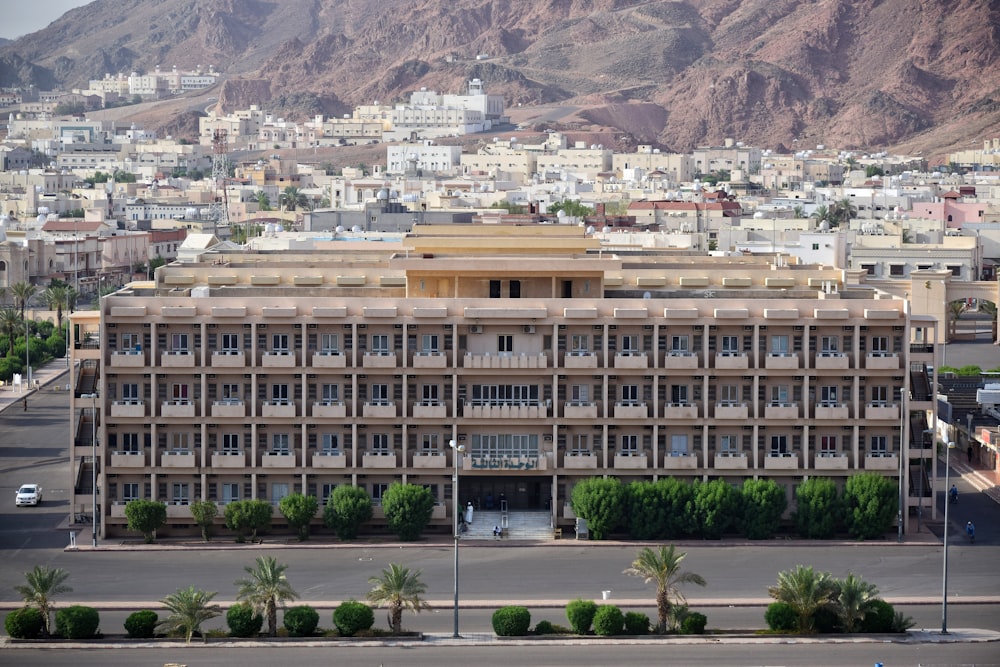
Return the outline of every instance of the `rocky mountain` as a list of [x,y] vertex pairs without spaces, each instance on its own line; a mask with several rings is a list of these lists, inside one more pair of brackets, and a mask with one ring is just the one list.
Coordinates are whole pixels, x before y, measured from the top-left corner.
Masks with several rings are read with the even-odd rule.
[[228,77],[222,105],[235,106],[270,100],[246,98],[266,89],[272,98],[303,102],[311,112],[341,113],[355,104],[399,100],[418,87],[458,93],[470,78],[482,78],[489,92],[502,94],[511,109],[557,104],[571,110],[574,124],[616,129],[624,143],[652,142],[669,149],[686,150],[730,137],[771,147],[822,144],[865,150],[902,144],[931,155],[993,135],[1000,123],[1000,1],[988,0],[678,0],[97,0],[70,12],[44,30],[0,47],[0,86],[15,82],[78,87],[109,72],[213,65]]

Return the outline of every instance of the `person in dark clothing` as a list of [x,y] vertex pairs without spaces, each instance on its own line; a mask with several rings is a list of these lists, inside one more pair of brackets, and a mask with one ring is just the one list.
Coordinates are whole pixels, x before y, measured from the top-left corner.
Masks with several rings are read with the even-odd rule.
[[968,462],[971,466],[972,463],[973,455],[973,448],[971,444],[969,444],[967,448],[967,456]]

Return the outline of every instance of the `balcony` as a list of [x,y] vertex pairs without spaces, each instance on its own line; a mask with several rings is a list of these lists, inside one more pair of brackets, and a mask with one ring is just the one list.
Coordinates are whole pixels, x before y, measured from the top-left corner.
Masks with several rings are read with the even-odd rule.
[[715,419],[734,419],[747,420],[749,417],[749,409],[747,403],[717,403],[715,407]]
[[799,416],[799,410],[797,404],[793,403],[784,403],[776,402],[765,405],[765,419],[797,419]]
[[113,401],[110,410],[110,416],[116,417],[129,418],[127,417],[140,418],[146,416],[146,407],[143,401],[135,400],[128,400],[124,401]]
[[669,369],[677,369],[681,370],[688,369],[697,369],[699,366],[699,359],[697,355],[691,352],[675,350],[667,353],[663,360],[664,368]]
[[765,359],[765,368],[777,370],[788,369],[799,369],[799,359],[798,355],[791,353],[769,353]]
[[345,453],[338,451],[333,450],[325,452],[317,452],[312,455],[312,467],[323,469],[342,469],[347,467],[347,457]]
[[563,459],[563,469],[572,470],[591,470],[597,468],[597,457],[591,452],[567,452]]
[[394,403],[365,403],[363,407],[363,417],[370,418],[392,418],[397,416],[396,407]]
[[864,456],[864,466],[866,470],[894,471],[899,469],[899,458],[894,454],[886,452],[879,452]]
[[564,406],[563,417],[569,419],[597,419],[598,415],[598,407],[596,403],[567,402]]
[[439,452],[426,452],[424,453],[414,453],[412,461],[412,467],[419,469],[443,469],[448,467],[448,458]]
[[615,419],[640,419],[649,417],[646,403],[639,403],[619,402],[615,404],[614,415]]
[[296,417],[296,404],[290,401],[264,401],[261,406],[261,416],[267,418],[292,418]]
[[214,351],[211,357],[211,366],[214,368],[242,368],[246,366],[246,354],[242,351],[230,350]]
[[341,419],[346,417],[346,407],[344,403],[339,401],[323,401],[321,402],[314,402],[312,410],[312,416],[318,418],[339,418]]
[[844,420],[849,419],[849,408],[847,404],[827,403],[820,403],[815,405],[815,419],[833,419]]
[[432,418],[441,419],[447,417],[447,405],[443,403],[423,403],[419,402],[412,405],[412,417],[417,418]]
[[244,452],[213,452],[211,458],[211,468],[234,469],[241,469],[246,467],[246,456]]
[[213,402],[211,409],[211,413],[212,417],[228,417],[237,418],[246,416],[246,405],[241,401],[225,400]]
[[894,353],[870,353],[866,356],[865,363],[866,369],[879,370],[898,370],[900,366],[899,356]]
[[412,360],[412,367],[419,369],[442,369],[447,367],[447,356],[440,352],[421,352],[414,354]]
[[744,453],[730,452],[716,454],[714,458],[714,469],[719,470],[744,470],[748,468],[748,458]]
[[116,469],[141,469],[146,467],[146,458],[143,452],[129,452],[111,451],[110,467]]
[[466,403],[462,416],[469,418],[494,419],[530,419],[546,417],[548,412],[547,407],[539,404],[476,405]]
[[261,361],[262,368],[293,368],[296,366],[297,358],[291,351],[285,350],[277,351],[264,351]]
[[140,368],[145,366],[145,357],[141,351],[112,351],[110,358],[109,365],[114,368]]
[[173,400],[171,401],[166,401],[161,404],[161,411],[160,415],[165,418],[195,418],[195,405],[191,402],[187,400]]
[[620,470],[635,470],[648,468],[648,460],[645,452],[631,452],[627,453],[617,452],[614,457],[614,468]]
[[866,406],[865,415],[865,419],[878,420],[899,420],[899,408],[897,404],[877,403],[870,403]]
[[668,452],[664,457],[662,468],[670,470],[693,470],[698,468],[698,458],[696,454],[686,453],[680,453]]
[[819,452],[816,456],[813,462],[813,468],[817,470],[847,470],[848,466],[848,458],[846,454],[834,452]]
[[563,367],[569,369],[593,369],[598,367],[598,358],[596,354],[590,352],[578,351],[574,351],[565,355],[563,359]]
[[320,352],[312,354],[312,366],[318,368],[346,368],[346,356],[338,352]]
[[524,354],[516,354],[502,353],[492,355],[488,353],[480,354],[468,354],[464,355],[463,363],[466,368],[501,369],[530,369],[547,368],[547,358],[543,353],[530,355]]
[[649,367],[649,360],[647,354],[640,352],[623,352],[615,354],[614,361],[614,367],[617,369],[644,369]]
[[363,357],[363,367],[373,369],[390,369],[397,367],[397,358],[395,354],[387,352],[382,353],[366,352]]
[[724,352],[716,354],[715,367],[718,369],[747,369],[749,366],[749,358],[747,354],[738,352]]
[[193,468],[196,464],[196,454],[187,450],[176,450],[174,451],[164,451],[161,456],[161,466],[165,468]]
[[166,368],[189,368],[194,367],[195,357],[191,352],[184,350],[170,351],[164,352],[161,356],[160,366]]
[[262,467],[267,468],[281,468],[286,469],[296,467],[296,457],[290,452],[265,452],[262,456]]
[[764,463],[765,470],[797,470],[799,466],[798,455],[792,452],[783,452],[779,453],[770,453],[765,456]]
[[110,510],[110,518],[125,518],[125,507],[128,501],[113,501]]
[[687,403],[667,403],[664,408],[664,418],[681,420],[686,419],[696,419],[698,416],[698,406]]
[[848,369],[850,366],[850,358],[844,353],[827,351],[817,353],[815,360],[815,368],[820,370],[841,369]]
[[363,454],[362,463],[362,467],[368,469],[395,469],[397,466],[397,455],[393,452],[367,452]]

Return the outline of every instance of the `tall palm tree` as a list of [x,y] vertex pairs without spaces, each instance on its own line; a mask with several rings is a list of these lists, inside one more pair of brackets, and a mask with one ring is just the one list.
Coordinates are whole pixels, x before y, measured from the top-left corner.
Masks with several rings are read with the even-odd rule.
[[279,197],[287,210],[294,211],[298,208],[305,209],[309,209],[309,198],[295,186],[286,186]]
[[867,614],[872,608],[879,595],[877,587],[850,573],[847,578],[837,583],[837,593],[834,608],[844,631],[850,633],[856,632]]
[[273,637],[277,635],[277,610],[279,606],[283,608],[287,601],[293,601],[299,597],[287,580],[285,573],[288,565],[279,563],[273,556],[261,556],[256,559],[256,567],[246,566],[245,570],[250,577],[234,582],[239,588],[237,599],[248,603],[257,611],[264,614],[267,619],[269,635]]
[[24,326],[23,319],[16,308],[10,307],[5,307],[0,310],[0,331],[7,336],[9,345],[8,356],[13,356],[15,338]]
[[948,303],[948,308],[950,335],[950,339],[954,339],[957,334],[957,323],[961,314],[966,311],[966,304],[964,300],[956,300]]
[[836,590],[836,584],[827,572],[816,572],[813,568],[799,565],[793,570],[779,572],[777,585],[768,588],[769,594],[778,601],[786,603],[794,609],[798,617],[798,631],[803,632],[813,631],[813,615],[817,610],[831,606]]
[[834,204],[831,208],[833,214],[832,226],[837,226],[841,224],[848,224],[850,220],[857,215],[857,209],[853,204],[850,199],[844,198]]
[[398,564],[391,563],[388,568],[382,570],[381,576],[370,577],[368,582],[374,586],[367,595],[367,599],[374,604],[387,607],[390,629],[393,633],[398,634],[402,632],[402,614],[405,609],[410,609],[417,613],[431,606],[420,596],[426,592],[426,585],[420,580],[421,570],[412,571]]
[[59,594],[71,592],[72,588],[63,584],[70,574],[62,568],[50,568],[46,566],[36,566],[25,574],[26,585],[21,585],[14,587],[22,597],[25,603],[36,608],[42,614],[44,622],[44,631],[46,635],[50,634],[51,622],[50,616],[53,605],[53,598]]
[[11,292],[15,298],[16,306],[19,310],[22,318],[25,318],[26,304],[35,293],[37,287],[27,282],[19,282],[10,286]]
[[831,211],[826,205],[820,206],[815,209],[810,216],[816,220],[818,225],[824,222],[830,222],[831,218]]
[[266,192],[262,190],[256,193],[256,200],[260,211],[270,211],[271,207],[270,200]]
[[48,310],[56,310],[57,314],[57,326],[60,332],[62,330],[63,316],[63,310],[68,307],[69,300],[68,288],[61,285],[51,285],[40,295]]
[[981,300],[979,302],[979,311],[986,314],[991,317],[991,328],[992,340],[996,340],[997,334],[997,306],[993,302]]
[[678,553],[674,544],[667,547],[662,546],[657,550],[647,547],[642,550],[629,568],[624,570],[624,574],[642,577],[646,583],[656,583],[656,602],[658,613],[658,632],[666,633],[668,620],[674,623],[674,608],[684,604],[686,599],[680,589],[681,584],[707,585],[705,579],[696,573],[681,570],[681,565],[687,553]]
[[186,643],[190,643],[193,634],[200,631],[201,624],[222,614],[222,607],[211,603],[217,592],[206,592],[191,586],[186,589],[179,589],[174,593],[167,596],[160,601],[170,613],[168,617],[156,625],[157,630],[166,633],[180,632],[184,633]]

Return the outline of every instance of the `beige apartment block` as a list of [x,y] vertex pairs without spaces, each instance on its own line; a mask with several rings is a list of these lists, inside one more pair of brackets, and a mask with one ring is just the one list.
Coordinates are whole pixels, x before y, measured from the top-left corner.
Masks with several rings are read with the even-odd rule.
[[[908,301],[854,281],[846,271],[797,265],[777,267],[755,258],[662,257],[653,252],[622,256],[605,252],[580,227],[554,226],[418,227],[400,242],[355,252],[349,242],[324,252],[209,254],[202,262],[161,267],[152,282],[133,284],[101,300],[100,312],[74,312],[74,509],[86,511],[92,498],[78,479],[88,479],[91,447],[97,452],[103,534],[125,532],[124,504],[135,498],[151,498],[168,503],[168,534],[195,533],[188,503],[258,498],[275,502],[292,491],[326,497],[337,484],[361,485],[377,502],[392,481],[428,485],[438,501],[433,523],[447,532],[451,513],[454,442],[466,448],[460,462],[461,503],[505,498],[511,511],[548,511],[554,527],[573,525],[570,491],[583,478],[612,475],[625,482],[675,477],[687,480],[774,478],[794,501],[794,485],[816,474],[839,481],[868,470],[903,482],[906,524],[920,501],[910,475],[923,460],[934,475],[933,450],[919,445],[932,406],[926,369],[935,363],[936,320],[911,314]],[[86,435],[95,426],[97,446]]]

